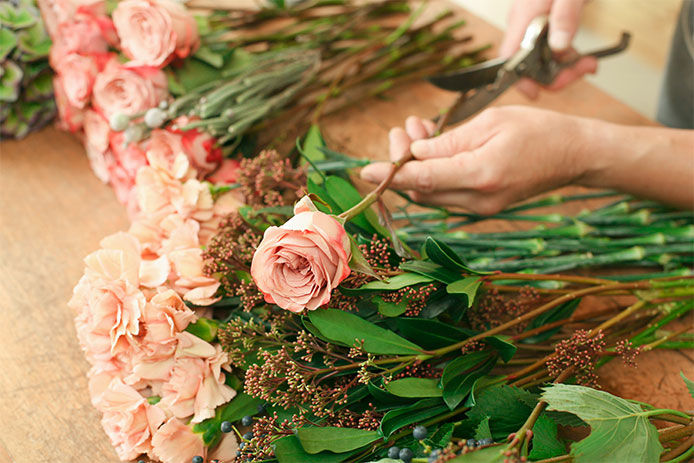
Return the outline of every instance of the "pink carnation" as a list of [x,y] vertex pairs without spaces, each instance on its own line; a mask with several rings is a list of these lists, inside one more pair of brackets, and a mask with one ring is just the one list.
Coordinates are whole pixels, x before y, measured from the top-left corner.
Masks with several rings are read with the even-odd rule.
[[58,112],[58,125],[61,129],[76,132],[82,128],[84,118],[84,114],[83,110],[71,104],[69,100],[64,86],[64,82],[63,78],[59,76],[55,76],[53,79],[54,96]]
[[110,129],[106,120],[99,114],[92,110],[85,111],[84,121],[85,147],[91,167],[97,177],[104,183],[108,183],[109,179],[109,166],[115,162],[112,154],[109,150],[109,135]]
[[214,346],[187,332],[178,333],[178,343],[175,360],[170,379],[162,386],[162,399],[160,403],[162,407],[172,412],[174,416],[184,419],[193,415],[192,422],[197,423],[214,416],[215,409],[233,398],[236,392],[224,383],[225,377],[221,368],[228,368],[228,357],[218,344]]
[[56,73],[61,76],[66,97],[69,103],[73,106],[81,109],[85,107],[90,100],[94,83],[99,69],[94,58],[74,53],[70,53],[62,56],[54,66]]
[[152,437],[166,419],[164,411],[157,407],[152,405],[134,389],[118,379],[114,379],[100,396],[94,398],[94,403],[97,409],[103,412],[102,425],[110,439],[119,457],[122,461],[134,459],[144,453],[150,453],[152,449]]
[[191,428],[178,419],[174,417],[171,418],[156,431],[152,440],[153,455],[164,463],[189,463],[194,456],[206,457],[206,448],[200,436],[193,433]]

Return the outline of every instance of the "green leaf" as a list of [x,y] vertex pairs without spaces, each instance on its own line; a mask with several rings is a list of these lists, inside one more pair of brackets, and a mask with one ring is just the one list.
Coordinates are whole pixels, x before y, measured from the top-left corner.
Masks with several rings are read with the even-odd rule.
[[380,279],[366,259],[352,236],[348,235],[350,243],[350,248],[351,256],[349,262],[349,267],[352,271],[360,273],[376,278]]
[[446,289],[449,294],[464,294],[467,298],[467,306],[470,307],[473,305],[478,289],[483,281],[478,277],[466,277],[447,285]]
[[486,417],[490,418],[489,423],[493,438],[497,440],[506,438],[508,434],[517,431],[529,416],[537,401],[536,395],[519,388],[511,386],[502,385],[497,387],[492,387],[482,391],[477,398],[476,404],[468,413],[468,417],[474,421],[480,422]]
[[468,333],[450,324],[444,323],[435,319],[407,318],[398,318],[396,322],[399,332],[409,339],[415,340],[426,349],[436,349],[454,344],[468,338]]
[[450,463],[501,463],[509,460],[503,453],[507,447],[502,445],[500,446],[493,446],[484,448],[460,455],[448,462]]
[[[341,211],[346,211],[360,202],[362,197],[353,185],[347,180],[341,177],[335,176],[328,176],[325,181],[325,189],[331,197],[340,207]],[[352,219],[351,222],[370,234],[378,234],[385,237],[389,237],[389,232],[379,223],[377,215],[372,209],[369,208],[364,211]]]
[[276,440],[273,444],[276,458],[281,463],[339,463],[350,457],[354,452],[338,454],[332,453],[326,453],[310,454],[305,451],[299,440],[296,436],[287,436]]
[[311,322],[326,338],[352,346],[363,341],[363,346],[366,352],[377,354],[404,355],[420,354],[422,349],[415,344],[403,338],[391,331],[380,327],[354,314],[334,309],[320,309],[312,312],[308,315]]
[[336,453],[341,453],[360,448],[381,438],[380,434],[376,431],[370,431],[361,429],[330,427],[302,427],[297,429],[296,434],[302,446],[308,453],[313,454],[326,450]]
[[493,347],[497,351],[504,362],[508,362],[515,354],[517,350],[516,346],[511,343],[509,337],[505,335],[497,335],[493,336],[484,338],[484,342]]
[[193,431],[202,434],[202,438],[206,445],[213,446],[222,438],[221,423],[225,421],[235,422],[240,420],[243,416],[257,414],[257,407],[264,401],[252,397],[244,393],[239,393],[236,397],[226,404],[217,408],[215,412],[215,416],[194,425]]
[[381,281],[373,281],[359,287],[357,291],[395,291],[400,289],[418,284],[432,282],[431,278],[421,275],[410,273],[403,273],[389,278],[389,279]]
[[398,303],[384,301],[382,297],[378,296],[374,296],[371,300],[378,307],[378,311],[384,316],[389,317],[395,317],[400,315],[407,311],[407,302],[403,300]]
[[425,261],[408,261],[400,265],[400,269],[411,272],[417,273],[421,275],[427,276],[433,279],[441,282],[447,284],[451,283],[460,279],[460,275],[459,272],[453,271],[433,262]]
[[321,133],[319,126],[314,124],[308,130],[304,138],[302,146],[302,154],[313,162],[318,162],[326,159],[325,153],[321,149],[322,147],[326,147],[326,143]]
[[456,377],[471,371],[488,360],[491,356],[490,352],[478,351],[460,356],[448,363],[444,369],[441,380],[442,385],[445,387]]
[[174,70],[177,83],[187,92],[207,83],[219,78],[219,70],[216,68],[198,59],[187,59],[182,61],[181,65]]
[[440,399],[432,398],[421,400],[412,405],[388,411],[384,416],[381,422],[379,429],[380,433],[386,438],[390,437],[394,432],[404,427],[433,417],[448,411],[446,406]]
[[559,439],[558,434],[557,425],[553,420],[543,413],[538,419],[532,429],[533,433],[532,444],[532,449],[529,456],[532,460],[538,460],[556,457],[566,453],[566,445]]
[[203,45],[197,50],[193,56],[198,59],[218,69],[224,65],[224,58],[222,54],[215,52],[207,46]]
[[186,331],[202,339],[207,342],[211,342],[215,340],[220,323],[219,321],[213,319],[203,318],[199,318],[197,321],[188,325],[185,330]]
[[487,374],[493,368],[497,360],[497,356],[484,352],[488,356],[484,363],[475,365],[475,367],[472,371],[464,372],[453,377],[453,373],[449,373],[447,381],[444,386],[443,395],[443,399],[451,410],[455,409],[468,395],[471,391],[474,384],[479,378]]
[[694,381],[690,380],[686,377],[682,371],[680,371],[680,375],[684,381],[691,396],[694,398]]
[[505,381],[499,381],[505,377],[503,376],[490,376],[486,375],[477,379],[474,383],[467,399],[466,400],[464,405],[468,407],[472,407],[476,405],[476,397],[484,390],[488,388],[499,384]]
[[454,423],[445,423],[438,429],[436,431],[431,437],[424,441],[434,448],[442,448],[446,447],[451,440],[455,426]]
[[637,463],[657,462],[664,449],[659,441],[657,429],[650,422],[646,413],[640,406],[605,392],[577,385],[556,384],[544,389],[542,399],[546,401],[550,410],[566,411],[577,415],[591,427],[591,434],[584,439],[571,445],[571,454],[576,463],[604,461],[615,461]]
[[[549,311],[539,315],[531,321],[526,330],[526,331],[540,327],[550,323],[569,318],[573,313],[579,304],[581,300],[580,298],[572,300],[560,305]],[[550,338],[562,328],[558,327],[543,332],[522,341],[525,343],[539,343],[545,341]]]
[[475,430],[474,439],[479,440],[488,438],[492,438],[492,436],[489,424],[489,417],[485,417],[478,425]]
[[466,273],[479,275],[490,274],[490,272],[480,272],[472,269],[465,264],[462,260],[446,243],[437,240],[429,236],[424,243],[424,248],[429,259],[442,266],[451,270],[466,272]]
[[338,205],[332,199],[322,185],[322,180],[319,178],[314,180],[313,178],[309,177],[307,181],[307,189],[309,193],[318,197],[321,201],[314,201],[314,203],[319,210],[325,213],[332,214],[339,214],[341,211]]
[[9,54],[13,51],[17,44],[17,38],[15,34],[7,28],[0,28],[0,62],[4,61]]
[[0,6],[0,23],[9,28],[18,29],[29,27],[36,23],[36,19],[27,10],[16,8],[9,2],[3,2]]
[[443,392],[441,388],[439,388],[439,380],[435,379],[423,378],[409,377],[392,381],[386,385],[386,390],[392,394],[401,397],[441,397]]
[[23,73],[22,69],[18,65],[11,61],[7,61],[1,65],[3,72],[0,78],[0,102],[11,102],[16,101],[19,95]]

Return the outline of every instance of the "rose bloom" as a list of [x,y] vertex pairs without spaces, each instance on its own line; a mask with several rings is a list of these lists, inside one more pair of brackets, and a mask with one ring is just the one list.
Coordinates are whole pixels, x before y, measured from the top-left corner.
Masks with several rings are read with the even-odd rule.
[[58,128],[72,132],[78,132],[82,127],[84,119],[84,114],[83,110],[71,104],[65,91],[63,78],[59,76],[55,76],[53,79],[53,83],[54,95],[58,113]]
[[217,140],[206,132],[196,129],[182,130],[178,130],[173,127],[185,127],[186,125],[200,118],[195,117],[181,116],[174,120],[174,124],[169,130],[181,136],[181,142],[184,149],[190,160],[191,164],[198,172],[200,178],[204,177],[209,173],[215,170],[223,159],[222,150],[217,145]]
[[173,0],[126,0],[119,2],[113,13],[114,25],[121,41],[121,46],[124,54],[132,60],[128,65],[141,66],[163,67],[175,56],[183,59],[196,50],[199,45],[199,40],[196,22],[181,3]]
[[63,86],[67,99],[72,106],[82,109],[89,102],[92,92],[93,85],[98,72],[97,62],[91,57],[84,56],[74,53],[69,53],[60,59],[55,68],[56,72],[62,77]]
[[175,356],[175,362],[169,381],[162,386],[160,406],[168,410],[175,416],[182,419],[193,415],[192,422],[197,423],[214,416],[217,407],[229,401],[236,395],[236,391],[224,383],[225,377],[221,368],[228,369],[228,357],[218,344],[214,346],[187,332],[180,332],[178,336],[178,343]]
[[115,162],[113,155],[109,150],[109,135],[110,129],[106,120],[99,114],[92,110],[88,109],[85,113],[83,126],[85,136],[84,143],[90,165],[97,178],[107,184],[109,180],[109,166]]
[[266,302],[276,304],[282,308],[295,312],[300,312],[304,309],[313,310],[327,303],[330,299],[331,291],[341,283],[349,274],[350,244],[349,239],[343,227],[334,217],[316,210],[308,198],[304,198],[295,207],[295,216],[280,227],[271,227],[266,230],[261,243],[254,254],[251,267],[251,274],[258,288],[263,292]]
[[228,184],[235,183],[238,179],[240,168],[240,162],[235,159],[224,159],[218,169],[206,179],[215,184]]
[[134,183],[138,170],[142,167],[147,165],[146,151],[147,147],[144,142],[137,142],[125,143],[125,137],[124,132],[110,132],[109,137],[109,145],[117,163],[124,169],[130,179]]
[[140,393],[118,379],[114,379],[100,396],[94,397],[93,402],[97,409],[103,412],[102,425],[121,461],[132,460],[144,453],[150,453],[152,449],[152,437],[166,419],[164,411],[154,405],[150,405]]
[[88,13],[96,16],[105,15],[105,2],[101,0],[36,0],[41,11],[45,26],[51,38],[55,38],[58,34],[58,28],[60,24],[65,24],[71,22],[79,10],[84,14]]
[[131,116],[156,106],[168,96],[168,89],[166,77],[162,71],[149,68],[128,68],[122,65],[115,59],[111,59],[106,65],[103,71],[97,76],[93,90],[93,104],[108,120],[115,114],[122,114]]

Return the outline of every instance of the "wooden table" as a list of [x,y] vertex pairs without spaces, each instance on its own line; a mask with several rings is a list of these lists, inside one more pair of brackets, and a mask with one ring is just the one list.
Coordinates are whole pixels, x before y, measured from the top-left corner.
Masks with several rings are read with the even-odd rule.
[[[100,238],[129,226],[124,208],[117,202],[110,188],[100,183],[91,172],[79,141],[71,135],[49,128],[20,142],[3,142],[0,151],[0,462],[35,463],[99,463],[116,462],[117,458],[99,423],[100,415],[89,402],[86,377],[88,366],[77,344],[72,313],[65,305],[83,269],[82,258],[97,248]],[[391,100],[370,101],[325,121],[323,127],[330,146],[353,155],[385,159],[387,151],[387,130],[394,125],[401,125],[408,114],[431,116],[451,102],[453,96],[423,83],[404,88]],[[643,399],[663,407],[694,408],[677,374],[682,369],[692,371],[692,356],[684,352],[657,352],[642,356],[639,371],[628,370],[614,363],[603,378],[604,387],[627,397]],[[653,124],[640,115],[585,82],[579,82],[559,94],[545,95],[531,105],[627,124]],[[469,14],[461,13],[470,20],[466,30],[475,35],[476,43],[497,42],[502,35],[499,31]],[[497,104],[529,103],[519,94],[510,90]]]

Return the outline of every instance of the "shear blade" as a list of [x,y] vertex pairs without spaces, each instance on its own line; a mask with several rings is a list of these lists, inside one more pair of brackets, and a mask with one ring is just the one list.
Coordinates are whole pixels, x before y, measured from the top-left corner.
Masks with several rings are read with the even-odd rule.
[[461,69],[462,70],[430,77],[428,80],[437,87],[450,91],[463,92],[485,86],[492,83],[496,80],[499,70],[507,60],[502,58],[498,58]]

